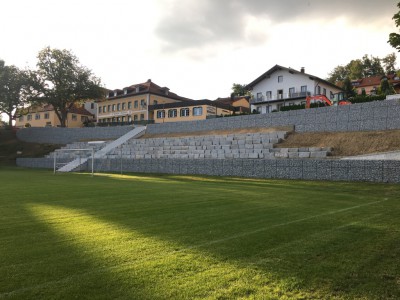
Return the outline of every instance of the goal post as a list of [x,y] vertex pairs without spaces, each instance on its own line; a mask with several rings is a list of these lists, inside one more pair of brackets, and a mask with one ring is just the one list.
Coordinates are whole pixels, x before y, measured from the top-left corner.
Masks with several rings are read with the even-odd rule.
[[[82,164],[82,159],[86,159],[86,161],[90,159],[91,159],[91,171],[92,177],[94,174],[94,148],[87,148],[85,149],[79,148],[75,149],[57,149],[54,151],[53,170],[53,171],[55,175],[59,168],[61,168],[66,165],[72,163],[77,160],[78,167]],[[68,162],[67,163],[56,161],[61,157],[58,157],[57,153],[62,153],[64,152],[81,152],[89,154],[90,155],[84,155],[84,157],[80,156],[80,154],[78,158],[73,158]]]

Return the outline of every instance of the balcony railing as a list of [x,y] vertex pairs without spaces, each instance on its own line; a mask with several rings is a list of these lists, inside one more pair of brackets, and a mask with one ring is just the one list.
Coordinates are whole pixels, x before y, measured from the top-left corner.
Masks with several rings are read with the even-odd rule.
[[290,93],[278,94],[267,96],[262,95],[254,98],[250,100],[251,105],[252,104],[260,102],[274,101],[279,100],[287,100],[299,98],[309,96],[310,96],[313,94],[309,91],[305,91],[303,92],[296,92]]

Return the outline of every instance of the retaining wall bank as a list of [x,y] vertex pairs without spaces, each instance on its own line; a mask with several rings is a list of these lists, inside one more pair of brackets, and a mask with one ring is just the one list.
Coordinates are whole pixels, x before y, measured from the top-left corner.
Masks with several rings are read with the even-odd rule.
[[294,125],[297,132],[330,132],[383,130],[394,129],[400,129],[400,100],[385,100],[366,103],[356,104],[345,106],[336,106],[280,112],[265,114],[210,119],[206,120],[158,124],[152,124],[148,125],[146,133],[154,134],[205,131],[212,130],[222,130],[261,127],[272,127]]
[[117,126],[113,127],[94,127],[72,128],[43,127],[42,128],[34,127],[21,129],[17,131],[17,138],[22,141],[38,143],[57,144],[66,144],[83,140],[104,139],[117,139],[134,128],[131,126]]
[[[217,159],[140,159],[136,160],[118,159],[104,159],[100,160],[95,160],[95,172],[121,172],[122,165],[122,172],[149,173],[161,173],[186,175],[191,174],[196,175],[229,176],[259,178],[293,179],[312,180],[351,181],[381,182],[400,183],[400,161],[370,161],[348,160],[324,159],[319,160],[307,159],[228,159],[221,160]],[[53,159],[49,158],[17,158],[17,165],[23,167],[53,169]],[[91,164],[90,159],[86,164],[86,166],[82,166],[82,170],[87,169]]]

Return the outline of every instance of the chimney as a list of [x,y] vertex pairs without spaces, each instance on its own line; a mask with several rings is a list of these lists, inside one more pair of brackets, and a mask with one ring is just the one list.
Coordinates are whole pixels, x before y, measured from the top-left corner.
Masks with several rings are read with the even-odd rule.
[[303,67],[301,67],[301,73],[305,73],[305,68]]
[[152,82],[151,79],[148,79],[147,82],[150,83]]

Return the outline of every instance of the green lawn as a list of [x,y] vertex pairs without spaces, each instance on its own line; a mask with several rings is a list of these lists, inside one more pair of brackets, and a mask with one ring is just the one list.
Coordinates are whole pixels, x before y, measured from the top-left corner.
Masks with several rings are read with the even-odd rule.
[[318,182],[154,175],[101,175],[93,177],[87,174],[53,174],[49,171],[12,168],[2,168],[0,172],[0,299],[248,299],[400,299],[400,185],[357,183]]

